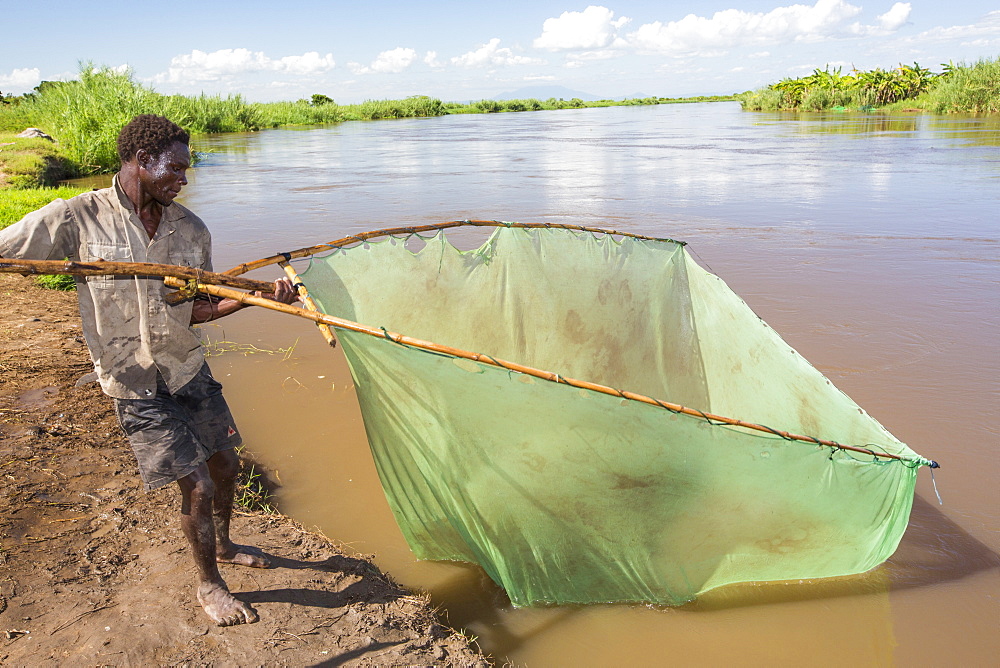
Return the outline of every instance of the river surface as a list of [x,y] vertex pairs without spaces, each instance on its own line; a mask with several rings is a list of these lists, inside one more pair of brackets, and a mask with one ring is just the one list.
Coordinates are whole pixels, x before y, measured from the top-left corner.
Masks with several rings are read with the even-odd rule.
[[[412,119],[196,138],[195,149],[206,152],[181,200],[201,215],[213,230],[217,268],[375,228],[471,218],[576,223],[686,240],[696,259],[719,275],[795,348],[905,443],[942,466],[935,478],[944,504],[939,506],[928,469],[920,470],[912,522],[894,559],[871,573],[841,580],[728,587],[678,609],[617,605],[515,609],[477,566],[414,561],[390,513],[373,467],[349,373],[339,349],[330,351],[310,323],[263,312],[235,316],[205,330],[222,353],[211,358],[250,448],[280,482],[278,499],[284,512],[359,552],[369,554],[405,585],[427,591],[456,627],[465,628],[497,661],[529,666],[688,665],[995,665],[1000,652],[1000,365],[1000,119],[957,116],[749,113],[733,102]],[[237,343],[265,351],[248,354],[233,349]]]

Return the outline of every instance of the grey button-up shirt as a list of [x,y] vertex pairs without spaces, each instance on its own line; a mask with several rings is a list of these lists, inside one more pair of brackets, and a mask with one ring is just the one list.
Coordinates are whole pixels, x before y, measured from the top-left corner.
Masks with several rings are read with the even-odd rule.
[[[192,302],[169,306],[162,297],[170,291],[159,278],[90,276],[77,279],[78,296],[84,334],[104,393],[119,399],[144,398],[155,395],[157,369],[172,393],[192,379],[205,361],[200,340],[190,325]],[[202,220],[176,202],[164,208],[155,237],[151,241],[116,177],[111,188],[81,194],[68,200],[58,199],[0,232],[0,256],[23,259],[68,259],[164,263],[211,270],[211,236]]]

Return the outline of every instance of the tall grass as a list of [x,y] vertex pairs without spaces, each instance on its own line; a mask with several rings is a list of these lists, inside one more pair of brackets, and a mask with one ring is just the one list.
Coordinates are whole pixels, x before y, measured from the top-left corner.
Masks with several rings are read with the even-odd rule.
[[78,80],[43,83],[35,93],[26,96],[17,104],[4,105],[0,110],[0,130],[19,130],[29,126],[40,127],[59,141],[62,153],[74,164],[77,174],[115,171],[119,165],[115,141],[121,128],[137,114],[150,113],[164,115],[194,134],[259,129],[262,123],[259,111],[239,96],[164,96],[134,81],[131,72],[94,67],[88,63],[81,66]]
[[170,118],[193,134],[235,132],[259,129],[267,125],[265,118],[258,106],[246,102],[240,95],[231,95],[226,97],[202,95],[189,97],[177,95],[162,98],[163,104],[161,112],[145,112],[149,113],[159,113]]
[[400,100],[369,100],[357,105],[349,105],[340,107],[345,120],[372,120],[419,117],[431,117],[443,115],[445,111],[443,103],[438,99],[425,96],[413,96]]
[[942,114],[960,112],[1000,114],[1000,58],[980,60],[973,65],[952,66],[937,85],[908,106]]
[[22,129],[26,125],[40,127],[59,141],[66,156],[82,171],[106,171],[114,168],[118,162],[115,150],[117,131],[135,115],[149,111],[163,112],[155,93],[133,82],[128,72],[120,73],[109,69],[97,70],[86,66],[81,68],[79,81],[44,83],[36,94],[0,114],[0,129]]
[[811,75],[795,79],[785,79],[762,89],[741,94],[740,99],[744,109],[769,111],[787,109],[814,111],[840,107],[861,109],[882,108],[893,110],[906,109],[922,109],[936,113],[970,112],[975,113],[1000,113],[1000,59],[985,59],[971,65],[945,65],[939,75],[914,63],[888,71],[880,69],[863,72],[856,71],[845,75],[838,69],[815,70]]
[[589,108],[620,106],[655,105],[677,103],[730,101],[740,99],[735,95],[725,95],[723,96],[701,96],[689,98],[671,98],[661,97],[629,98],[621,100],[604,99],[595,101],[585,101],[579,98],[565,99],[549,98],[543,101],[535,98],[502,100],[481,100],[468,103],[444,103],[444,110],[449,114],[496,113]]
[[277,127],[285,125],[309,125],[340,122],[346,119],[341,107],[335,104],[312,105],[304,99],[296,102],[288,102],[258,103],[254,107],[260,118],[260,126],[265,127]]
[[368,101],[359,105],[339,106],[323,96],[317,96],[318,105],[302,100],[297,102],[249,103],[239,95],[221,96],[201,95],[197,96],[163,95],[135,81],[131,72],[95,67],[87,63],[81,65],[78,81],[44,82],[36,92],[25,96],[15,104],[0,105],[0,130],[20,130],[30,126],[42,128],[59,141],[61,150],[78,175],[115,171],[119,165],[116,148],[116,139],[121,127],[138,114],[151,113],[166,116],[193,134],[251,131],[284,125],[332,123],[347,120],[366,120],[439,115],[446,113],[440,100],[419,95],[401,100]]

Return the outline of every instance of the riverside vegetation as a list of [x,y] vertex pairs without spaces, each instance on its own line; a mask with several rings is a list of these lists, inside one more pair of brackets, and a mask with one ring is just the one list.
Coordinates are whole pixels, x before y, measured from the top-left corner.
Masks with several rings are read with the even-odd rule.
[[[115,141],[119,128],[139,113],[157,113],[169,117],[195,134],[248,131],[283,126],[475,113],[496,113],[627,105],[647,105],[739,99],[745,110],[921,110],[933,113],[1000,113],[1000,59],[985,59],[971,65],[945,65],[938,75],[915,63],[890,70],[843,73],[840,68],[816,70],[809,76],[781,81],[762,89],[733,96],[682,98],[649,97],[640,99],[588,101],[555,99],[483,100],[467,103],[446,102],[422,95],[399,100],[370,100],[356,105],[340,105],[326,95],[316,94],[309,100],[263,103],[249,103],[240,96],[164,95],[135,81],[131,73],[82,63],[77,80],[41,83],[32,93],[17,97],[0,95],[0,229],[56,197],[70,197],[84,190],[70,187],[54,190],[49,187],[68,177],[111,172],[118,168]],[[56,139],[56,144],[40,138],[19,138],[14,134],[28,127],[39,127]]]
[[43,82],[31,93],[18,97],[0,97],[0,132],[18,132],[28,127],[39,127],[58,141],[56,154],[43,159],[49,163],[60,162],[55,169],[31,171],[18,166],[14,154],[41,151],[40,145],[15,144],[0,153],[0,171],[7,174],[5,187],[33,187],[60,177],[112,172],[119,166],[114,143],[118,130],[139,113],[156,113],[170,118],[193,134],[251,131],[287,125],[335,123],[345,121],[437,116],[460,113],[486,113],[713,100],[734,100],[734,95],[683,99],[653,97],[620,101],[605,100],[590,102],[574,99],[483,101],[466,104],[448,103],[426,96],[415,96],[400,100],[371,100],[352,105],[339,105],[326,95],[316,94],[311,99],[292,102],[250,103],[238,95],[220,96],[200,95],[196,96],[164,95],[136,82],[130,72],[94,67],[87,62],[81,66],[78,79],[59,82]]
[[888,111],[918,110],[941,114],[954,113],[1000,113],[1000,59],[985,59],[972,64],[944,64],[940,73],[934,73],[916,63],[889,70],[854,71],[842,74],[842,68],[816,70],[810,75],[796,79],[786,78],[765,88],[739,95],[743,109],[753,111],[796,110],[804,111],[839,110],[849,109],[867,111],[878,109]]

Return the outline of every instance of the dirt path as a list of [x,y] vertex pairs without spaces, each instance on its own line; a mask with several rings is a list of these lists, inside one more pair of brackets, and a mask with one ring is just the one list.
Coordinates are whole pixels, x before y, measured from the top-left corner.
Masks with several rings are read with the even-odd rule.
[[265,571],[224,565],[223,574],[235,594],[255,607],[262,619],[256,624],[225,628],[214,627],[195,601],[193,563],[178,526],[178,495],[173,485],[148,495],[141,490],[132,455],[116,423],[110,402],[95,383],[76,385],[92,369],[79,326],[75,295],[39,289],[29,279],[0,274],[0,567],[0,665],[21,666],[165,665],[276,666],[488,666],[466,638],[439,623],[425,598],[402,590],[363,556],[348,554],[285,517],[240,513],[234,520],[234,540],[258,545],[271,555],[274,567]]

